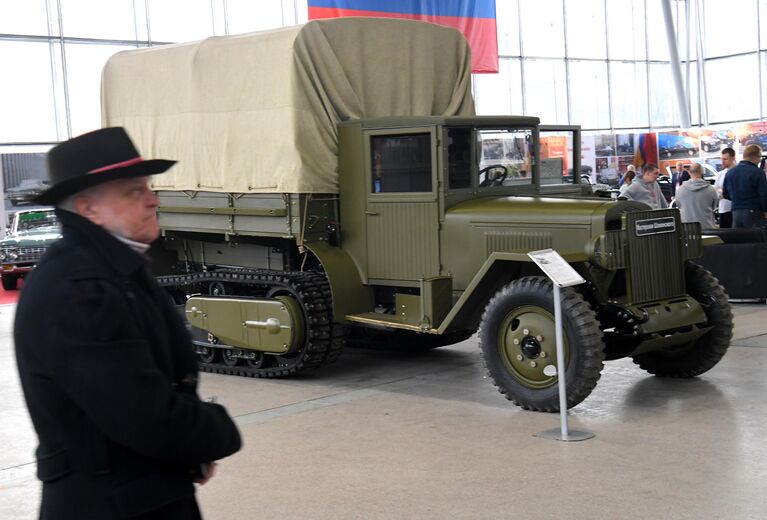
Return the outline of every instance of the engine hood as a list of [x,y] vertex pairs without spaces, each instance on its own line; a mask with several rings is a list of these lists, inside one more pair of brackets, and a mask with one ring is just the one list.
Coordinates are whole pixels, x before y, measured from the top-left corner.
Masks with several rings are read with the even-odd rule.
[[605,222],[618,218],[621,212],[648,208],[644,204],[628,201],[615,201],[604,199],[546,197],[535,196],[506,196],[475,199],[459,203],[446,211],[446,220],[476,225],[494,225],[511,224],[541,226],[550,225],[585,226],[594,226],[593,231],[598,233],[604,231]]
[[0,247],[6,248],[11,247],[41,247],[49,245],[60,238],[61,238],[61,232],[53,232],[51,233],[40,233],[18,234],[0,241]]
[[625,212],[650,209],[645,204],[628,201],[614,201],[609,199],[532,196],[502,196],[468,200],[447,209],[441,231],[441,262],[445,273],[453,277],[454,289],[463,290],[492,253],[512,253],[526,256],[528,252],[551,248],[573,261],[587,261],[593,240],[609,229],[621,229],[621,215]]

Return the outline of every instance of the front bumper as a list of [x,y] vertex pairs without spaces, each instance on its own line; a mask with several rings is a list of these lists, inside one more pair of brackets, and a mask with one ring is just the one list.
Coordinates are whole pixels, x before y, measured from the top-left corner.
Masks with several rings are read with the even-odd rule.
[[3,263],[2,266],[2,271],[1,271],[3,275],[10,275],[10,274],[22,276],[25,275],[34,268],[35,264],[11,264]]

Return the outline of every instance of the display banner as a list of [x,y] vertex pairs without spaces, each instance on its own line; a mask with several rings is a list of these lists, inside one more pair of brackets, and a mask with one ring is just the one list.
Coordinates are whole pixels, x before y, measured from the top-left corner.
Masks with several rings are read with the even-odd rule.
[[355,16],[397,18],[418,20],[455,28],[461,31],[468,41],[472,50],[472,73],[498,73],[498,51],[495,0],[401,0],[397,1],[385,0],[308,0],[308,16],[310,20],[317,19]]
[[643,133],[638,135],[638,141],[634,156],[634,164],[638,167],[640,167],[647,163],[653,163],[657,164],[658,156],[657,137],[655,133]]

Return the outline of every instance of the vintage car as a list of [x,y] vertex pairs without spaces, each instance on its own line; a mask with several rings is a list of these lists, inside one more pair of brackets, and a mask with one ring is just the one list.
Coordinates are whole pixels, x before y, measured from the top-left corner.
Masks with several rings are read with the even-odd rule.
[[700,145],[702,150],[706,152],[712,152],[720,150],[722,146],[722,141],[715,135],[708,136],[700,136]]
[[600,144],[596,146],[595,151],[596,156],[610,156],[615,155],[615,151],[611,144]]
[[49,188],[48,181],[39,179],[22,179],[20,184],[12,188],[6,189],[6,196],[13,206],[16,206],[20,204],[32,203],[35,198]]
[[697,146],[695,146],[692,142],[680,140],[674,143],[667,144],[666,146],[662,145],[660,146],[659,151],[661,158],[669,158],[683,156],[689,156],[691,157],[697,155],[699,151]]
[[763,149],[767,149],[767,133],[759,132],[754,132],[745,136],[740,139],[742,145],[745,146],[754,145],[754,144],[759,146]]
[[60,227],[56,216],[52,207],[32,210],[22,210],[14,214],[12,223],[6,238],[0,241],[0,262],[2,266],[1,276],[3,290],[16,290],[19,279],[25,277],[34,267],[46,250],[48,246],[61,236]]

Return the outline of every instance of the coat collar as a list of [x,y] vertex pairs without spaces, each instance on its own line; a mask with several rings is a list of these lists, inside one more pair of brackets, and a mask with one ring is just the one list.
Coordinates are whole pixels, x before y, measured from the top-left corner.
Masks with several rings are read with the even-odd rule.
[[73,235],[76,240],[86,242],[103,256],[106,262],[122,275],[130,275],[139,270],[147,264],[147,259],[119,240],[106,230],[87,219],[75,213],[56,208],[56,214],[62,224],[64,240]]

